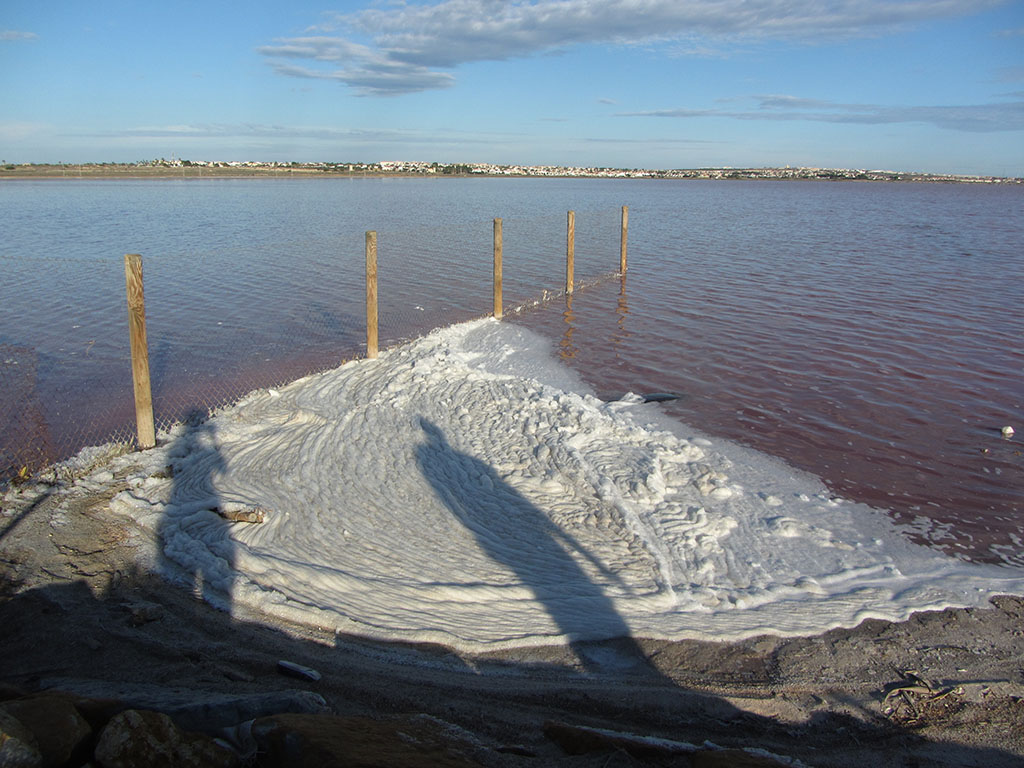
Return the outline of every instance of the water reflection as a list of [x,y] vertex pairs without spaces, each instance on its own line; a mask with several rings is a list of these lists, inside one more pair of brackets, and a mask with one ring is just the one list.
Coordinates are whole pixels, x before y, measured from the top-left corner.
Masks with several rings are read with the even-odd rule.
[[55,456],[48,419],[38,388],[40,377],[38,352],[32,347],[5,343],[0,339],[0,392],[4,393],[0,405],[0,481],[16,476],[23,470],[32,471],[53,461]]
[[620,289],[615,308],[616,318],[616,327],[613,331],[611,337],[612,344],[617,356],[619,346],[633,334],[626,327],[626,321],[629,311],[626,288],[626,274],[622,273],[620,277]]
[[559,344],[559,354],[561,359],[567,360],[575,357],[579,349],[573,344],[573,336],[576,330],[575,325],[576,318],[573,309],[573,297],[570,295],[566,295],[566,308],[562,315],[563,320],[566,326],[561,340]]

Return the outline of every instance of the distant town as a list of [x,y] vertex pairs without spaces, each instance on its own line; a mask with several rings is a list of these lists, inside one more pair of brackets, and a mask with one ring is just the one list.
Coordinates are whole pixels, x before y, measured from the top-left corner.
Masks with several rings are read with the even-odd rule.
[[135,163],[37,164],[15,164],[0,162],[0,179],[15,177],[90,177],[173,176],[190,177],[219,176],[302,175],[358,176],[417,176],[566,177],[651,179],[741,179],[969,183],[1002,184],[1023,184],[1024,178],[858,169],[840,169],[809,167],[766,167],[756,168],[718,167],[683,169],[654,169],[533,165],[503,165],[488,163],[445,163],[416,161],[346,162],[214,161],[159,158]]

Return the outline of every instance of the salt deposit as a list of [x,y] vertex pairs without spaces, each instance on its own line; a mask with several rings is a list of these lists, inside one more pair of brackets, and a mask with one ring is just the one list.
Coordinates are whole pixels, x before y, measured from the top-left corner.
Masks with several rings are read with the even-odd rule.
[[[470,650],[620,636],[729,639],[764,633],[803,634],[856,624],[869,617],[901,620],[914,611],[984,604],[993,593],[1024,594],[1024,570],[964,563],[908,541],[883,513],[830,497],[818,481],[751,451],[708,439],[660,416],[659,406],[634,395],[609,404],[596,399],[546,353],[545,341],[516,326],[487,319],[449,328],[370,360],[356,361],[276,390],[260,391],[195,428],[178,428],[153,450],[112,505],[159,537],[163,570],[224,607],[377,638],[434,641]],[[264,510],[263,523],[228,522],[213,510]]]

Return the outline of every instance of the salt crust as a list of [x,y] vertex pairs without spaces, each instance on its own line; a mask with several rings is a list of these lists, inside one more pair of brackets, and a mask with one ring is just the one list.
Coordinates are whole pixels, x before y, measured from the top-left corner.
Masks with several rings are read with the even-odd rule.
[[[111,508],[134,519],[158,538],[163,571],[235,613],[263,615],[375,638],[439,642],[468,651],[624,636],[733,640],[760,634],[807,635],[873,618],[901,621],[915,611],[983,605],[994,594],[1024,594],[1024,570],[965,563],[909,541],[881,511],[831,498],[818,480],[749,450],[701,436],[632,395],[608,404],[595,398],[549,354],[546,341],[516,325],[480,320],[436,331],[423,339],[275,390],[258,391],[195,428],[178,427],[145,455]],[[263,524],[230,523],[213,511],[234,504],[268,509]]]

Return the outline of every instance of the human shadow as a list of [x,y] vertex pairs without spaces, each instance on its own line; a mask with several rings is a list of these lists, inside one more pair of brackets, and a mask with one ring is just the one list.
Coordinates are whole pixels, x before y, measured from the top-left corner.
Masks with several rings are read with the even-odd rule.
[[168,449],[172,485],[167,506],[157,528],[160,570],[190,587],[194,595],[223,610],[231,612],[231,588],[235,578],[235,544],[230,535],[230,523],[222,516],[223,504],[216,486],[217,477],[225,470],[226,466],[217,444],[215,432],[204,411],[194,408],[183,422],[185,428]]
[[[604,566],[594,555],[482,461],[452,448],[441,429],[424,417],[419,420],[427,440],[416,448],[419,469],[451,512],[476,538],[483,550],[494,560],[510,569],[524,586],[528,587],[567,641],[585,672],[633,671],[660,676],[603,588],[589,576],[579,561],[586,561],[609,582],[619,582],[619,577]],[[506,535],[510,527],[515,527],[517,535]],[[494,519],[497,513],[505,519]]]
[[[658,660],[664,676],[639,677],[629,668],[610,668],[583,639],[574,642],[587,669],[609,673],[581,675],[538,668],[527,654],[518,661],[482,655],[461,661],[444,649],[404,643],[385,643],[336,632],[329,636],[286,624],[228,615],[166,586],[146,568],[123,571],[122,557],[102,547],[120,548],[122,539],[95,536],[117,520],[72,513],[64,525],[51,525],[56,503],[39,505],[0,546],[0,700],[53,689],[94,711],[129,708],[164,711],[182,728],[224,737],[224,730],[251,733],[253,719],[285,712],[333,714],[308,725],[329,734],[342,714],[393,722],[435,723],[439,734],[464,733],[488,765],[571,765],[577,768],[606,768],[613,765],[754,765],[751,755],[773,753],[814,765],[1021,765],[1019,741],[1000,742],[999,723],[1012,723],[1015,696],[993,690],[990,709],[960,711],[952,693],[917,710],[921,725],[948,723],[952,737],[938,741],[935,733],[854,709],[859,698],[842,698],[879,669],[871,651],[848,688],[839,683],[841,666],[827,661],[884,640],[895,669],[907,669],[921,652],[919,644],[899,645],[880,620],[872,633],[838,629],[820,638],[791,638],[792,648],[755,640],[737,645],[697,642],[660,643]],[[629,631],[595,581],[608,579],[570,537],[480,461],[451,448],[439,427],[424,421],[425,442],[418,454],[425,476],[484,549],[539,593],[537,598],[567,635],[592,636],[593,624]],[[959,628],[948,614],[925,614],[917,640],[950,648],[965,627],[986,627],[1003,650],[975,663],[969,679],[983,681],[997,669],[1013,670],[1016,630],[1024,605],[1008,598],[990,624],[981,615],[964,618]],[[173,443],[173,465],[179,470],[174,497],[184,505],[200,502],[190,489],[196,481],[216,498],[217,475],[225,468],[209,424],[195,423]],[[818,648],[821,682],[788,682],[778,669]],[[499,528],[481,511],[491,503],[511,526],[533,526],[519,544],[494,538]],[[289,659],[324,673],[321,681],[297,683],[280,675],[279,659]],[[777,701],[809,716],[805,721],[754,712],[752,703]],[[713,745],[698,755],[650,753],[660,738],[686,745]],[[543,581],[526,567],[532,550],[555,560],[559,568]],[[582,593],[589,610],[582,615],[557,599]],[[343,764],[317,754],[291,764]],[[970,723],[983,716],[997,723],[969,735]],[[555,738],[550,725],[569,725],[569,738]],[[44,726],[59,734],[64,722],[48,718]],[[634,641],[627,639],[635,658],[642,656]],[[347,741],[358,738],[361,731],[345,731]],[[32,549],[46,550],[41,562]],[[615,733],[637,736],[617,741]]]

